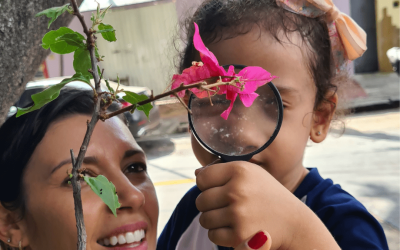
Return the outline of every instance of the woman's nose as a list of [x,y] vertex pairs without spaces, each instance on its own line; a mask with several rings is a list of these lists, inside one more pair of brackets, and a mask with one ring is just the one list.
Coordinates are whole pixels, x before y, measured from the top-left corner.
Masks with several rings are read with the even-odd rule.
[[118,197],[118,200],[121,205],[117,212],[126,209],[130,209],[136,211],[142,207],[145,203],[145,197],[143,193],[139,188],[132,184],[128,178],[124,175],[118,177],[118,181],[113,185],[115,185]]

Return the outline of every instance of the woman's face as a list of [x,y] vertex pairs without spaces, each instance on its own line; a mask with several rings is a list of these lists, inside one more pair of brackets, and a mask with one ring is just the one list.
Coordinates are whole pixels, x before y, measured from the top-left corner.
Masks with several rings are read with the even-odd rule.
[[[113,118],[104,122],[99,122],[95,128],[85,158],[82,168],[86,168],[89,176],[104,175],[115,185],[121,207],[117,211],[116,218],[107,206],[91,189],[86,183],[82,180],[82,198],[84,218],[87,236],[87,250],[108,249],[155,249],[156,245],[158,212],[158,203],[154,187],[147,173],[145,154],[135,141],[128,129],[119,118]],[[86,131],[86,122],[91,118],[84,115],[75,115],[56,122],[51,125],[43,139],[35,150],[28,164],[24,175],[23,182],[26,198],[26,213],[21,224],[27,240],[30,248],[43,250],[48,249],[76,249],[77,241],[77,235],[72,187],[68,182],[68,175],[71,171],[70,150],[72,148],[77,156]],[[111,243],[117,239],[118,243],[112,247]],[[123,244],[124,240],[134,243],[127,243]],[[103,244],[111,242],[107,247]]]

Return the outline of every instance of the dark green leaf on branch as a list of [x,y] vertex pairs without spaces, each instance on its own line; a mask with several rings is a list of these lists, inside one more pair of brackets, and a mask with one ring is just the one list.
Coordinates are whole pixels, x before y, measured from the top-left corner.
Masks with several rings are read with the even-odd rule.
[[31,96],[32,100],[34,103],[34,105],[30,107],[24,108],[18,108],[17,112],[16,117],[18,117],[27,113],[37,110],[41,108],[48,103],[56,99],[59,95],[62,88],[67,84],[73,81],[82,81],[86,83],[90,84],[90,81],[91,80],[79,73],[78,73],[71,77],[72,78],[67,78],[62,81],[58,84],[50,87],[42,91]]
[[74,56],[73,66],[76,73],[81,73],[82,75],[91,79],[93,78],[93,75],[87,70],[91,69],[91,62],[90,55],[89,51],[85,48],[79,48],[75,51]]
[[[99,30],[97,32],[101,33],[101,34],[105,40],[110,41],[108,42],[113,42],[117,40],[115,35],[115,31],[111,25],[107,25],[102,23],[98,25]],[[106,32],[101,32],[104,30]]]
[[61,15],[66,11],[72,12],[71,11],[68,3],[66,5],[58,7],[55,7],[44,10],[40,12],[35,15],[37,17],[45,15],[50,19],[48,23],[48,29],[52,23]]
[[[124,100],[132,104],[136,104],[143,101],[147,100],[149,98],[145,95],[140,95],[136,93],[128,91],[122,91],[127,95],[123,96],[123,98]],[[137,105],[136,109],[143,111],[149,119],[149,115],[150,111],[153,107],[151,103],[146,103],[148,104],[141,105]]]
[[76,32],[70,29],[65,27],[62,27],[57,30],[51,31],[46,34],[45,35],[42,40],[42,46],[45,50],[50,48],[52,52],[59,54],[67,54],[75,51],[79,47],[70,44],[63,40],[58,39],[61,37],[63,37],[67,34],[76,34],[77,38],[79,35],[83,37],[83,36]]
[[82,42],[86,39],[80,33],[76,32],[74,33],[68,33],[61,36],[56,39],[58,41],[64,41],[69,45],[81,48],[85,48],[86,46],[84,42]]
[[116,218],[117,216],[116,209],[120,207],[121,205],[118,201],[118,197],[116,193],[116,189],[113,183],[110,182],[105,176],[101,175],[100,175],[96,177],[92,177],[84,176],[85,181],[91,188],[103,201],[110,209],[114,215]]

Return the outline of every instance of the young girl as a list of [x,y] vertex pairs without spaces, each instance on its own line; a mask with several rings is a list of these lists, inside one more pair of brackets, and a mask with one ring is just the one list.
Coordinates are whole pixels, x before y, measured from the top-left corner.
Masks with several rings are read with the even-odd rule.
[[180,71],[191,66],[193,61],[200,61],[200,57],[193,44],[194,22],[198,24],[201,36],[205,44],[215,55],[221,65],[235,64],[261,67],[279,77],[273,82],[279,90],[284,104],[284,118],[279,134],[270,146],[247,162],[213,163],[217,158],[204,150],[192,135],[192,147],[197,158],[204,167],[196,171],[197,183],[181,200],[163,231],[157,243],[158,249],[223,249],[237,246],[239,242],[261,229],[267,230],[272,236],[272,249],[388,249],[384,233],[380,225],[359,202],[329,179],[323,179],[316,169],[306,169],[302,163],[304,152],[309,139],[318,144],[326,138],[331,122],[334,118],[341,88],[346,82],[345,72],[347,59],[354,59],[362,55],[365,48],[365,33],[348,17],[340,13],[330,0],[207,0],[201,5],[192,18],[188,19],[187,36],[187,45],[181,60]]

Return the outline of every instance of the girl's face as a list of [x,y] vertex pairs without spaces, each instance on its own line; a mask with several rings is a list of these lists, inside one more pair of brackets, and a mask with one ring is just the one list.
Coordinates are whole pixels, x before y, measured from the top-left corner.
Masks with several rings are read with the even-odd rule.
[[[137,144],[126,126],[119,118],[113,118],[104,122],[99,122],[95,128],[85,158],[82,168],[86,168],[89,176],[104,175],[115,185],[121,207],[117,211],[116,218],[107,206],[91,189],[86,183],[82,180],[82,199],[87,238],[87,250],[114,249],[155,249],[156,245],[158,210],[158,203],[154,187],[147,173],[145,154]],[[24,237],[23,245],[28,245],[32,249],[76,249],[77,235],[72,187],[68,182],[68,175],[71,171],[70,149],[73,149],[77,157],[86,129],[86,122],[91,118],[83,115],[74,115],[51,124],[43,139],[34,151],[24,174],[23,182],[26,200],[26,213],[21,223],[22,233]],[[104,242],[116,240],[114,237],[122,241],[114,246],[103,247]],[[123,238],[136,241],[130,244],[123,244]],[[145,237],[140,241],[142,229],[145,233]]]
[[[285,106],[282,126],[278,135],[272,144],[262,152],[254,156],[251,160],[265,169],[290,190],[294,190],[308,171],[302,167],[302,158],[310,135],[313,119],[313,110],[316,92],[316,88],[307,66],[307,58],[305,46],[301,42],[301,38],[294,35],[289,36],[290,41],[282,34],[283,43],[279,43],[268,33],[262,31],[256,26],[247,34],[227,40],[222,40],[206,46],[214,53],[218,60],[220,65],[240,64],[248,66],[260,66],[279,78],[272,81],[280,92]],[[199,161],[203,166],[209,164],[216,158],[204,150],[192,135],[192,146]]]

